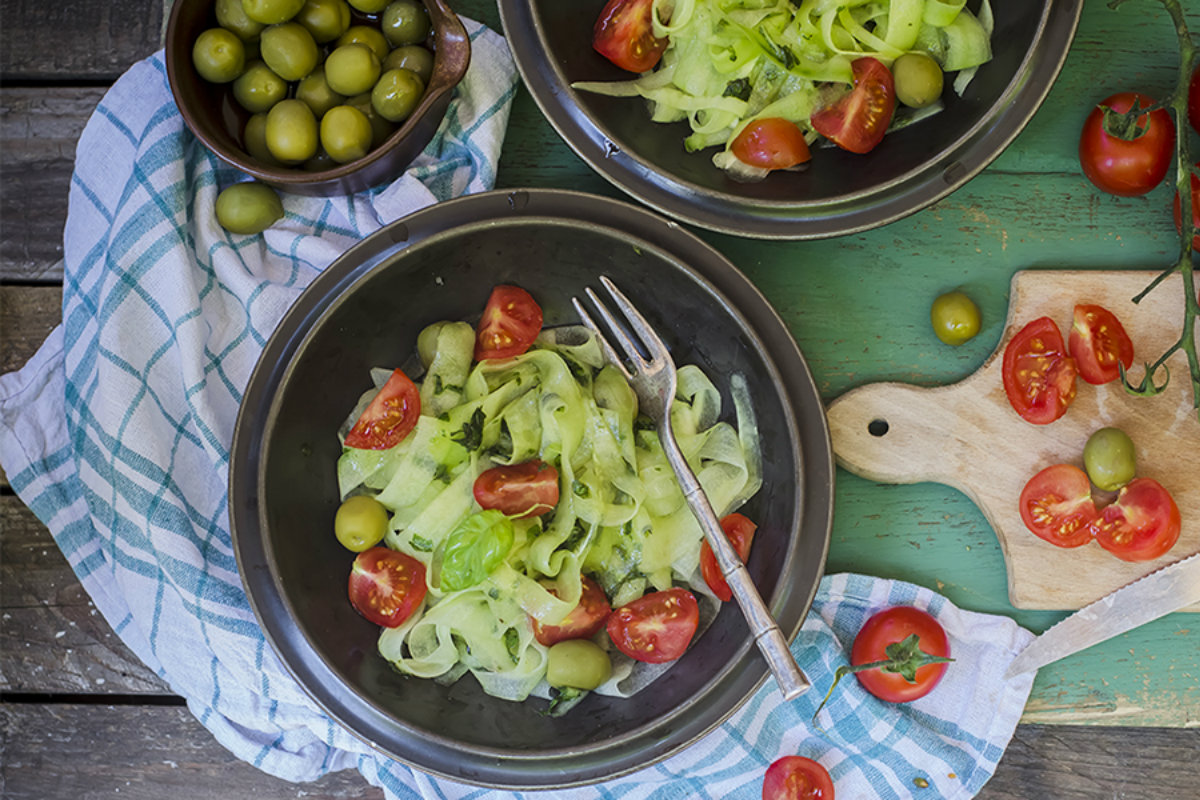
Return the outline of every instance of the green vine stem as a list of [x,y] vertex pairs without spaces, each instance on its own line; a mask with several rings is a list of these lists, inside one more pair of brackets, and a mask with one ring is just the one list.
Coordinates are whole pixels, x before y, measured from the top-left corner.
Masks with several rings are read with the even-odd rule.
[[[1144,374],[1139,384],[1132,384],[1122,368],[1122,380],[1128,393],[1141,396],[1154,396],[1165,389],[1170,376],[1165,362],[1180,349],[1186,354],[1192,386],[1193,404],[1200,419],[1200,363],[1196,343],[1196,322],[1200,312],[1200,300],[1197,296],[1193,258],[1192,240],[1200,231],[1193,226],[1190,180],[1193,172],[1200,174],[1193,166],[1187,110],[1190,78],[1197,65],[1197,48],[1189,32],[1180,0],[1158,0],[1173,20],[1177,32],[1179,55],[1179,71],[1177,83],[1171,95],[1154,106],[1165,108],[1173,115],[1176,131],[1176,189],[1180,198],[1182,220],[1178,261],[1160,272],[1143,291],[1133,298],[1133,302],[1138,303],[1164,280],[1176,271],[1181,273],[1184,290],[1184,316],[1180,338],[1153,362],[1146,362]],[[1129,0],[1110,0],[1109,7],[1116,10]],[[1163,376],[1162,384],[1156,383],[1155,377],[1161,369]]]

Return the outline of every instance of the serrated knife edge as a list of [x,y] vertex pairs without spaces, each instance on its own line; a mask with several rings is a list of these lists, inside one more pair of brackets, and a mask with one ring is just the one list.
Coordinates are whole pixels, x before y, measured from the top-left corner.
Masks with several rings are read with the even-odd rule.
[[1200,601],[1200,552],[1161,568],[1110,593],[1086,606],[1052,626],[1031,642],[1010,664],[1006,672],[1006,679],[1033,670],[1147,623],[1164,615]]

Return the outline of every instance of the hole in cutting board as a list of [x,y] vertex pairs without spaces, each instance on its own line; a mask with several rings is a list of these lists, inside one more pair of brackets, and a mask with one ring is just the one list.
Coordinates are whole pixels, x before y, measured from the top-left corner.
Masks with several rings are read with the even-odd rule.
[[887,421],[883,419],[875,419],[868,424],[867,429],[870,434],[875,437],[881,437],[886,435],[889,429],[889,425]]

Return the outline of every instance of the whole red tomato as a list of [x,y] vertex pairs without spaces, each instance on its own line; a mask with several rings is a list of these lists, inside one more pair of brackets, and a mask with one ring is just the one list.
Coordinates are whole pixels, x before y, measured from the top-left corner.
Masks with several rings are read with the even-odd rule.
[[1153,101],[1137,92],[1122,92],[1109,97],[1093,109],[1084,122],[1079,144],[1079,159],[1084,173],[1095,186],[1108,193],[1121,196],[1137,196],[1149,192],[1163,180],[1172,161],[1175,138],[1174,125],[1168,112],[1161,108],[1138,117],[1121,132],[1109,129],[1110,125],[1120,125],[1120,117],[1105,114],[1105,107],[1119,114],[1136,107],[1140,109],[1152,105]]
[[[946,670],[950,649],[948,637],[939,622],[925,611],[909,606],[895,606],[881,611],[870,617],[857,634],[851,650],[851,664],[855,667],[882,662],[891,662],[879,668],[857,670],[853,673],[862,686],[875,696],[889,702],[908,702],[925,696],[940,682]],[[941,660],[929,661],[930,656]]]
[[[1194,230],[1200,230],[1200,180],[1193,171],[1190,177],[1190,186],[1192,223]],[[1174,218],[1176,229],[1182,233],[1182,206],[1180,194],[1176,191],[1173,208]],[[1193,251],[1200,251],[1200,232],[1193,237],[1192,246]],[[1192,99],[1200,102],[1197,96],[1197,80],[1193,76],[1192,87]],[[1196,164],[1196,169],[1200,169],[1200,164]],[[1196,113],[1200,116],[1200,108]],[[1197,124],[1193,120],[1193,125]]]

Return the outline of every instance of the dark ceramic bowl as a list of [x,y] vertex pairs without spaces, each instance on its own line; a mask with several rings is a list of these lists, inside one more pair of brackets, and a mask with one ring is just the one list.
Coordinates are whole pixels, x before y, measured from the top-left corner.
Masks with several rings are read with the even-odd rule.
[[[392,135],[362,158],[320,171],[274,166],[257,160],[243,149],[239,136],[250,114],[233,99],[231,84],[214,85],[200,78],[192,63],[192,47],[199,33],[217,25],[214,0],[175,0],[165,36],[165,55],[171,92],[187,126],[200,141],[218,157],[251,176],[284,190],[301,194],[329,196],[355,193],[398,177],[429,143],[442,121],[455,87],[465,74],[470,62],[470,43],[462,22],[443,0],[423,0],[433,26],[428,44],[434,52],[434,70],[418,108]],[[354,24],[366,21],[355,17]]]
[[570,147],[604,178],[645,204],[688,223],[730,234],[763,239],[809,239],[851,233],[888,223],[923,208],[962,185],[999,155],[1032,117],[1058,75],[1073,38],[1083,0],[1003,0],[991,3],[995,18],[994,59],[982,66],[961,98],[949,86],[944,94],[945,109],[934,117],[889,134],[879,146],[864,156],[829,147],[816,150],[809,168],[803,172],[778,172],[757,183],[736,183],[710,162],[713,149],[687,154],[682,143],[689,130],[686,123],[652,124],[640,98],[613,98],[571,89],[573,82],[624,80],[634,76],[612,65],[591,48],[592,27],[605,0],[498,0],[504,30],[522,77],[545,116]]
[[734,370],[746,375],[760,425],[765,485],[743,510],[760,525],[747,568],[787,636],[798,633],[822,574],[831,526],[833,487],[831,447],[823,407],[804,359],[784,324],[751,283],[717,252],[676,224],[630,204],[579,193],[529,190],[480,194],[434,206],[398,221],[363,241],[324,271],[300,297],[269,340],[244,395],[233,444],[230,483],[231,520],[237,558],[247,593],[269,640],[298,681],[328,713],[370,744],[420,770],[466,782],[512,788],[558,787],[603,780],[647,765],[680,749],[729,717],[769,676],[735,604],[725,604],[714,622],[670,670],[631,700],[591,695],[562,718],[545,716],[545,701],[507,702],[485,695],[470,675],[449,686],[398,675],[375,651],[379,629],[356,614],[345,597],[351,555],[331,535],[339,500],[335,469],[341,449],[335,432],[369,380],[370,367],[406,362],[420,328],[439,319],[476,319],[493,285],[508,282],[526,286],[543,307],[547,325],[579,322],[569,300],[607,274],[634,300],[670,346],[678,363],[699,363],[721,387]]

